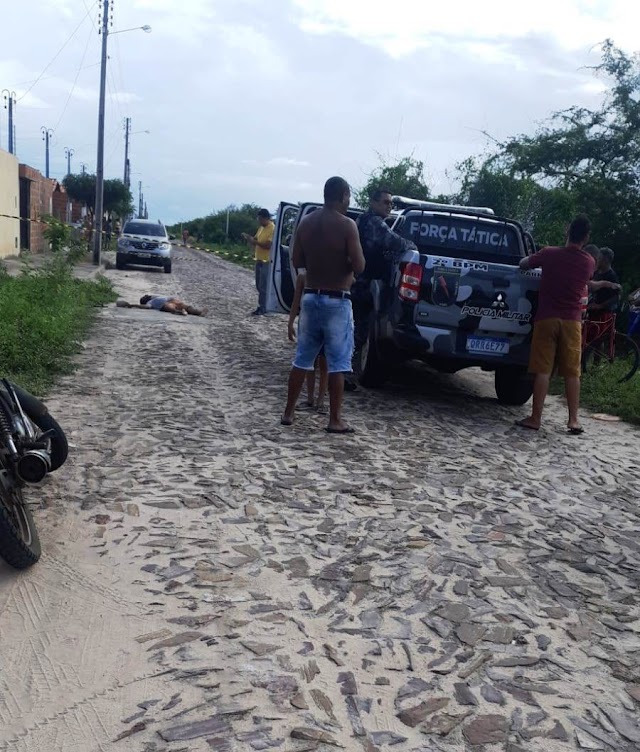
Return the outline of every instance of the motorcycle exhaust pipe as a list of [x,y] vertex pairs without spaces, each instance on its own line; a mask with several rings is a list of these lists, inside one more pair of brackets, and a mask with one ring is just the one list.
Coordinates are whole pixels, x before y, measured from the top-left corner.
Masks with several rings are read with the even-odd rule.
[[40,450],[29,450],[21,456],[16,465],[16,471],[19,478],[26,484],[37,484],[41,482],[50,470],[50,459],[48,454]]

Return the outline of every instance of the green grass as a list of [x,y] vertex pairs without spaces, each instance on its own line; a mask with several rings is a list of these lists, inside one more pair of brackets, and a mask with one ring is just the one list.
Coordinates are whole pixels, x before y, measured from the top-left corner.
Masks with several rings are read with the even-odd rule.
[[255,263],[254,258],[254,249],[244,244],[232,244],[224,245],[208,243],[203,241],[189,241],[193,246],[204,249],[226,260],[230,261],[246,268],[253,268]]
[[[618,383],[621,371],[621,367],[615,363],[594,368],[583,375],[581,390],[581,406],[595,413],[604,413],[617,416],[630,423],[640,424],[640,370],[635,374],[629,382],[623,383]],[[553,379],[551,392],[555,394],[562,394],[564,390],[562,379]]]
[[73,278],[71,265],[59,260],[37,271],[25,266],[23,273],[16,277],[10,277],[0,268],[0,376],[6,377],[39,396],[44,396],[56,377],[73,371],[72,356],[79,351],[81,341],[85,337],[99,307],[116,299],[116,295],[109,281],[100,276],[96,281],[83,281]]

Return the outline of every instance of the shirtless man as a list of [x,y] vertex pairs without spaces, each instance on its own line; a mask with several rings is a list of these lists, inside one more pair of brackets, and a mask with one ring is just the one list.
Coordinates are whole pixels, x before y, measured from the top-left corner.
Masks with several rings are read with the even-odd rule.
[[289,378],[287,404],[281,420],[282,425],[289,426],[293,423],[295,408],[308,371],[312,370],[317,357],[323,346],[328,368],[330,413],[327,431],[331,433],[354,433],[343,421],[341,414],[345,372],[350,372],[353,347],[353,318],[350,291],[355,276],[364,270],[365,262],[356,223],[346,216],[350,201],[350,187],[342,177],[331,177],[324,186],[324,206],[303,219],[296,231],[292,259],[295,269],[306,269],[306,284],[301,306],[298,340],[296,354]]

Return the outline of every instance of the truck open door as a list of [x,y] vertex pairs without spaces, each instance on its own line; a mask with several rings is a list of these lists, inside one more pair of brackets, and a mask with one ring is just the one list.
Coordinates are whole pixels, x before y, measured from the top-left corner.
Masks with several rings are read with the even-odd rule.
[[292,275],[291,260],[291,246],[294,230],[300,209],[299,205],[282,201],[279,206],[275,224],[274,236],[270,252],[266,310],[269,312],[288,313],[292,305],[295,288],[295,281]]

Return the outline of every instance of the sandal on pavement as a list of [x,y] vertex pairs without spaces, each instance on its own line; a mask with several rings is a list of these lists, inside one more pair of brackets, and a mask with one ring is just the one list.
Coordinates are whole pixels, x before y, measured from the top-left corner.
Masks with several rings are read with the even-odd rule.
[[356,429],[349,427],[342,429],[337,429],[328,427],[324,429],[327,433],[334,434],[354,434]]
[[580,435],[584,433],[584,428],[580,427],[571,427],[573,428],[568,428],[568,431],[567,431],[569,435]]

